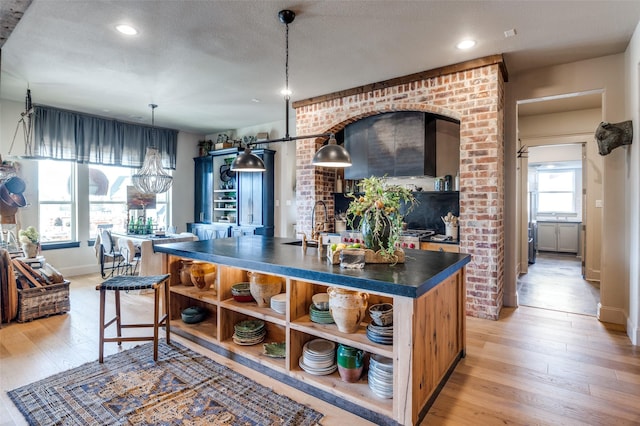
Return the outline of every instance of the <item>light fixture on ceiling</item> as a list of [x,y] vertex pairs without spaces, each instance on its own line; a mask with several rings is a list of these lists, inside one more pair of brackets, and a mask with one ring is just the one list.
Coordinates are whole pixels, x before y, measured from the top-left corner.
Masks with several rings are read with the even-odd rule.
[[11,144],[9,148],[8,154],[11,155],[16,138],[19,132],[20,127],[22,127],[22,132],[25,148],[24,157],[30,157],[34,155],[33,149],[34,123],[32,119],[34,112],[30,88],[27,88],[25,100],[25,111],[21,113],[13,137]]
[[[158,194],[168,191],[172,184],[172,176],[165,171],[162,166],[162,159],[160,154],[155,147],[147,147],[144,161],[142,167],[137,173],[132,176],[132,181],[135,187],[141,192],[147,194]],[[157,106],[156,104],[148,104],[152,111],[152,127],[154,127],[154,111]]]
[[117,31],[125,35],[130,35],[128,36],[137,35],[138,33],[137,29],[129,25],[125,24],[120,24],[115,27]]
[[291,92],[289,88],[289,25],[295,18],[295,13],[290,10],[281,10],[278,14],[279,19],[286,27],[285,37],[286,45],[285,50],[286,54],[285,67],[285,88],[283,91],[285,102],[285,136],[279,139],[263,140],[247,144],[245,151],[237,156],[231,165],[231,170],[241,172],[264,172],[266,169],[264,163],[261,158],[251,152],[250,146],[259,144],[294,141],[294,140],[318,138],[328,138],[328,142],[317,151],[311,163],[316,166],[340,168],[351,166],[351,159],[350,155],[344,147],[337,144],[334,133],[328,133],[291,137],[289,133],[289,112],[290,96]]
[[461,41],[455,46],[459,49],[462,50],[466,50],[471,48],[475,46],[476,45],[476,41],[471,39],[466,39]]

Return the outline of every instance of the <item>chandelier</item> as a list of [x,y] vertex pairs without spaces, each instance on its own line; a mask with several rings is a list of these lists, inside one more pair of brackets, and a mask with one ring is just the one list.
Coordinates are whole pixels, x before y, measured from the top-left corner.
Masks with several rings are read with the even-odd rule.
[[[150,194],[156,194],[163,193],[169,190],[172,184],[172,176],[163,169],[162,164],[162,158],[156,147],[147,147],[144,161],[142,167],[137,173],[132,176],[132,181],[134,185],[141,193]],[[154,127],[154,111],[157,106],[156,104],[149,104],[152,110],[152,127]]]

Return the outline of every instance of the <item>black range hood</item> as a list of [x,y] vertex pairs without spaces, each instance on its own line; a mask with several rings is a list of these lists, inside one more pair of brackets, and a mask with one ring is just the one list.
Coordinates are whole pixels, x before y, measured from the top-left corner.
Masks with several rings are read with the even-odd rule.
[[436,156],[437,122],[445,118],[436,115],[414,111],[400,111],[380,114],[364,118],[346,126],[344,130],[344,143],[352,158],[352,166],[345,169],[345,179],[360,179],[372,176],[407,177],[412,176],[436,176]]

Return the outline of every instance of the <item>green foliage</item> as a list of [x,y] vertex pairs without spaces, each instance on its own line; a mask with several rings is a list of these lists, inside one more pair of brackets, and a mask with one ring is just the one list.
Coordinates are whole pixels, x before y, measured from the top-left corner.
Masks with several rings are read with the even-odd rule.
[[37,230],[33,226],[29,226],[26,230],[20,230],[19,233],[19,239],[21,243],[38,243],[39,239],[39,234]]
[[[386,258],[394,257],[397,243],[402,231],[403,216],[407,214],[416,206],[417,202],[411,190],[399,185],[387,184],[386,177],[373,177],[363,179],[361,183],[361,194],[350,193],[346,195],[352,199],[347,210],[347,218],[349,226],[353,228],[355,218],[359,217],[368,222],[372,230],[374,240],[379,243],[385,228],[389,223],[391,226],[390,233],[387,244],[382,244],[381,255]],[[404,202],[404,211],[400,210]]]

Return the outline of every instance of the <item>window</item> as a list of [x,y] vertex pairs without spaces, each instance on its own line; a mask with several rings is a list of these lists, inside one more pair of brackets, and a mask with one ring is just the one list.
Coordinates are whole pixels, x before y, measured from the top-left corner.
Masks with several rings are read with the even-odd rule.
[[[138,169],[114,166],[78,164],[71,161],[37,160],[38,174],[39,228],[41,243],[59,243],[76,242],[81,238],[94,239],[97,235],[99,225],[111,225],[114,232],[126,232],[130,220],[137,221],[144,217],[145,221],[150,218],[157,228],[166,228],[169,220],[168,213],[168,192],[155,195],[155,208],[129,210],[127,203],[127,187],[131,187],[131,177]],[[85,176],[88,172],[88,185],[78,179],[78,176]]]
[[39,228],[41,242],[69,242],[77,239],[76,224],[75,191],[75,163],[49,160],[43,160],[38,162]]
[[576,193],[577,189],[576,176],[576,172],[574,169],[560,170],[543,170],[539,169],[537,173],[538,183],[538,197],[537,209],[539,214],[555,214],[559,213],[574,214],[577,212],[577,198]]
[[89,165],[89,182],[90,238],[95,238],[99,225],[113,225],[112,231],[126,233],[129,221],[147,220],[151,218],[154,224],[165,229],[167,225],[167,193],[155,195],[155,208],[129,210],[127,204],[128,187],[132,186],[131,177],[138,169],[113,166]]

